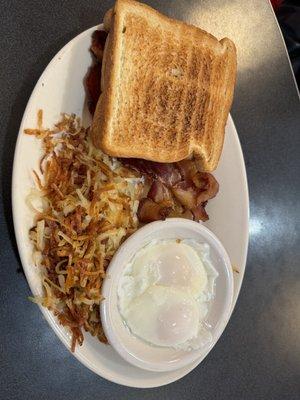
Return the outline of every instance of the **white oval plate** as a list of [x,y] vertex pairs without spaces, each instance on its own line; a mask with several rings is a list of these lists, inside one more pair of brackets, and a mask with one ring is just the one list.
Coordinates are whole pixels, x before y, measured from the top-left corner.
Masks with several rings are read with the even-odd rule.
[[[36,138],[23,134],[24,128],[35,128],[38,108],[44,109],[44,127],[51,127],[60,117],[60,112],[74,113],[81,117],[87,127],[91,121],[86,105],[83,81],[92,60],[89,50],[92,32],[99,27],[93,27],[82,33],[69,42],[52,60],[38,81],[27,105],[20,128],[16,146],[13,171],[12,194],[14,224],[17,243],[22,264],[31,290],[34,295],[40,295],[42,290],[39,272],[32,262],[32,249],[27,232],[33,223],[33,216],[26,204],[25,199],[30,189],[34,184],[32,174],[32,169],[37,169],[41,153],[40,143]],[[243,157],[237,133],[230,116],[226,128],[226,134],[223,152],[218,168],[214,173],[220,184],[220,190],[216,198],[210,201],[207,209],[210,219],[206,226],[210,228],[222,242],[228,253],[235,270],[240,271],[234,274],[234,306],[242,283],[245,267],[248,243],[248,229],[249,207],[247,181]],[[93,371],[108,380],[128,386],[144,388],[161,386],[177,380],[187,374],[199,364],[200,359],[188,366],[181,369],[169,372],[151,372],[137,368],[125,362],[110,346],[102,344],[90,335],[86,334],[83,346],[77,348],[74,354],[76,358]],[[51,312],[41,306],[41,311],[52,328],[64,344],[70,350],[70,335],[56,320]]]

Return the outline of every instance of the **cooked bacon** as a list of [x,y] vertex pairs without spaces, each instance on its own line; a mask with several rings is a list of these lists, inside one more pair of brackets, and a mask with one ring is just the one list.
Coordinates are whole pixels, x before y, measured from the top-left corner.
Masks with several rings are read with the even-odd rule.
[[[198,172],[197,174],[201,175],[201,182],[202,180],[201,188],[197,188],[192,181],[182,181],[178,183],[172,187],[172,192],[176,198],[182,205],[191,210],[197,207],[202,205],[212,198],[217,194],[219,186],[217,181],[212,175],[208,173]],[[202,217],[198,219],[202,219],[204,214],[201,208]],[[209,218],[205,212],[205,219]],[[196,211],[197,216],[198,215],[199,211]]]
[[88,107],[89,105],[89,110],[92,115],[94,114],[95,110],[99,97],[101,93],[101,72],[103,55],[105,43],[107,36],[107,32],[99,30],[94,32],[92,36],[92,44],[90,49],[96,58],[97,62],[89,70],[86,77],[86,87],[90,97]]
[[179,216],[186,219],[194,220],[194,216],[192,212],[188,209],[187,209]]
[[[204,221],[209,218],[204,208],[206,202],[217,194],[219,185],[214,177],[209,173],[199,172],[196,160],[185,160],[172,164],[165,164],[139,159],[129,158],[121,160],[124,165],[149,177],[152,182],[147,197],[150,202],[144,201],[140,207],[139,219],[143,222],[148,222],[165,218],[165,212],[166,204],[160,204],[167,200],[172,201],[171,193],[178,203],[183,206],[185,211],[180,215],[190,219],[200,220]],[[157,208],[154,204],[157,203]]]
[[201,181],[203,182],[202,186],[198,192],[197,200],[197,204],[201,204],[206,202],[214,197],[215,197],[218,192],[219,188],[219,185],[217,181],[212,174],[208,173],[200,172],[197,175],[199,176]]
[[199,205],[191,210],[192,214],[193,212],[194,220],[197,221],[205,221],[209,219],[208,215],[205,210],[205,204],[199,204]]
[[119,160],[126,166],[132,169],[145,175],[151,175],[149,171],[148,163],[150,163],[151,162],[142,159],[130,158],[120,158]]
[[177,168],[178,168],[183,179],[188,180],[192,180],[195,175],[196,175],[198,171],[198,167],[195,160],[193,159],[186,159],[176,163]]
[[171,194],[167,187],[164,184],[157,180],[154,180],[149,190],[147,197],[157,203],[161,203],[163,202],[170,201],[171,197]]
[[175,164],[165,163],[161,163],[140,159],[130,158],[125,159],[119,159],[124,165],[133,169],[143,174],[150,176],[154,179],[158,179],[159,180],[168,187],[171,187],[177,183],[182,179],[181,175]]
[[170,164],[151,162],[152,164],[152,170],[154,174],[157,178],[158,179],[167,186],[171,187],[180,181],[182,178],[179,171],[176,167],[175,164]]
[[101,30],[97,30],[93,33],[92,37],[92,41],[91,50],[94,55],[100,63],[102,62],[104,49],[106,39],[108,34],[105,31]]
[[172,209],[171,207],[167,207],[161,204],[159,204],[148,198],[144,198],[140,201],[137,215],[140,222],[146,223],[159,220],[163,220],[168,216]]
[[172,187],[172,192],[173,194],[180,203],[184,206],[189,209],[196,207],[197,203],[197,190],[195,186],[191,183],[187,181],[181,181]]
[[101,78],[101,64],[97,63],[89,69],[88,73],[86,77],[86,87],[88,91],[90,99],[88,104],[90,113],[93,115],[100,95],[101,93],[101,86],[100,82]]

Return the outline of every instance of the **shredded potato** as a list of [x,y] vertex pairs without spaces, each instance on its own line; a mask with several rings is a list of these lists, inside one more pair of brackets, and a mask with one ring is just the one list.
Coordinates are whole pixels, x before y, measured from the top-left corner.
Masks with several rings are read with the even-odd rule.
[[107,267],[113,255],[123,241],[138,228],[137,210],[143,187],[142,178],[136,173],[124,167],[115,159],[109,157],[93,146],[88,135],[88,130],[82,127],[79,119],[74,115],[63,114],[61,119],[52,130],[43,128],[43,115],[41,109],[38,113],[37,129],[25,129],[26,134],[35,136],[42,141],[44,154],[40,162],[40,172],[34,171],[36,186],[28,195],[27,204],[35,213],[35,224],[30,230],[29,235],[34,247],[33,258],[36,265],[42,270],[44,293],[43,297],[33,300],[53,311],[60,323],[68,328],[72,334],[72,351],[83,342],[83,329],[98,337],[100,341],[106,342],[100,319],[99,304],[102,299],[101,288]]

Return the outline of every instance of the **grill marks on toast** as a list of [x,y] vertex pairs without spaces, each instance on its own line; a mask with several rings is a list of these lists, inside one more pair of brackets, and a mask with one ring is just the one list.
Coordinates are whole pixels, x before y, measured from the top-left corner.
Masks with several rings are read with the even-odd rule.
[[[153,28],[145,25],[143,18],[129,16],[124,22],[126,29],[122,47],[127,49],[127,53],[131,55],[131,61],[124,64],[121,78],[122,84],[121,90],[126,94],[127,103],[120,97],[119,110],[121,110],[120,120],[129,115],[134,116],[134,122],[128,122],[132,132],[143,132],[143,138],[145,146],[154,147],[165,149],[170,147],[179,151],[183,144],[188,144],[192,132],[198,129],[202,129],[204,125],[202,120],[210,100],[208,89],[210,84],[210,73],[211,63],[205,53],[201,54],[193,44],[193,36],[189,42],[180,40],[180,29],[174,41],[174,33],[165,32],[157,30],[157,35],[153,37]],[[124,142],[124,138],[129,139],[130,135],[122,135],[122,131],[114,134],[118,145],[126,147],[132,145],[131,141]],[[129,34],[133,29],[139,31],[139,35],[133,41]],[[126,64],[133,65],[135,77],[131,76],[131,71],[126,68]],[[161,115],[158,121],[155,115]]]

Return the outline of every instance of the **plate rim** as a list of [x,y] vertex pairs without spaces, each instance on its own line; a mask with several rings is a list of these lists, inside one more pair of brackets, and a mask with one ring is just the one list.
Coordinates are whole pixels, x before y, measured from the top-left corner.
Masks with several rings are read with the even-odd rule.
[[[17,156],[20,150],[20,144],[24,129],[24,122],[35,96],[46,73],[58,62],[63,55],[73,44],[97,29],[103,29],[103,24],[99,24],[85,30],[74,37],[68,42],[57,52],[46,66],[37,81],[29,98],[22,117],[15,146],[13,163],[11,189],[12,212],[14,229],[19,255],[26,279],[32,293],[35,293],[35,287],[29,276],[29,268],[31,268],[26,261],[24,253],[20,251],[21,247],[22,236],[18,228],[16,199],[17,193],[18,167],[19,160]],[[137,388],[151,388],[163,386],[179,380],[185,376],[201,363],[208,353],[198,363],[198,360],[187,366],[184,371],[178,369],[178,376],[164,379],[154,377],[149,381],[137,384],[133,378],[130,380],[115,376],[110,373],[108,369],[100,371],[92,365],[84,355],[77,352],[71,353],[69,343],[66,338],[62,333],[62,329],[59,325],[50,311],[39,304],[38,306],[47,322],[67,349],[79,362],[99,376],[117,384]],[[242,149],[238,134],[233,120],[230,114],[227,122],[234,131],[234,139],[237,143],[238,156],[242,162],[242,168],[241,172],[244,184],[245,196],[243,200],[246,210],[246,225],[245,232],[246,234],[245,249],[243,253],[243,261],[241,265],[239,284],[233,299],[232,306],[228,321],[230,320],[233,311],[242,286],[245,272],[249,243],[249,218],[250,214],[249,205],[249,194],[246,167]]]

